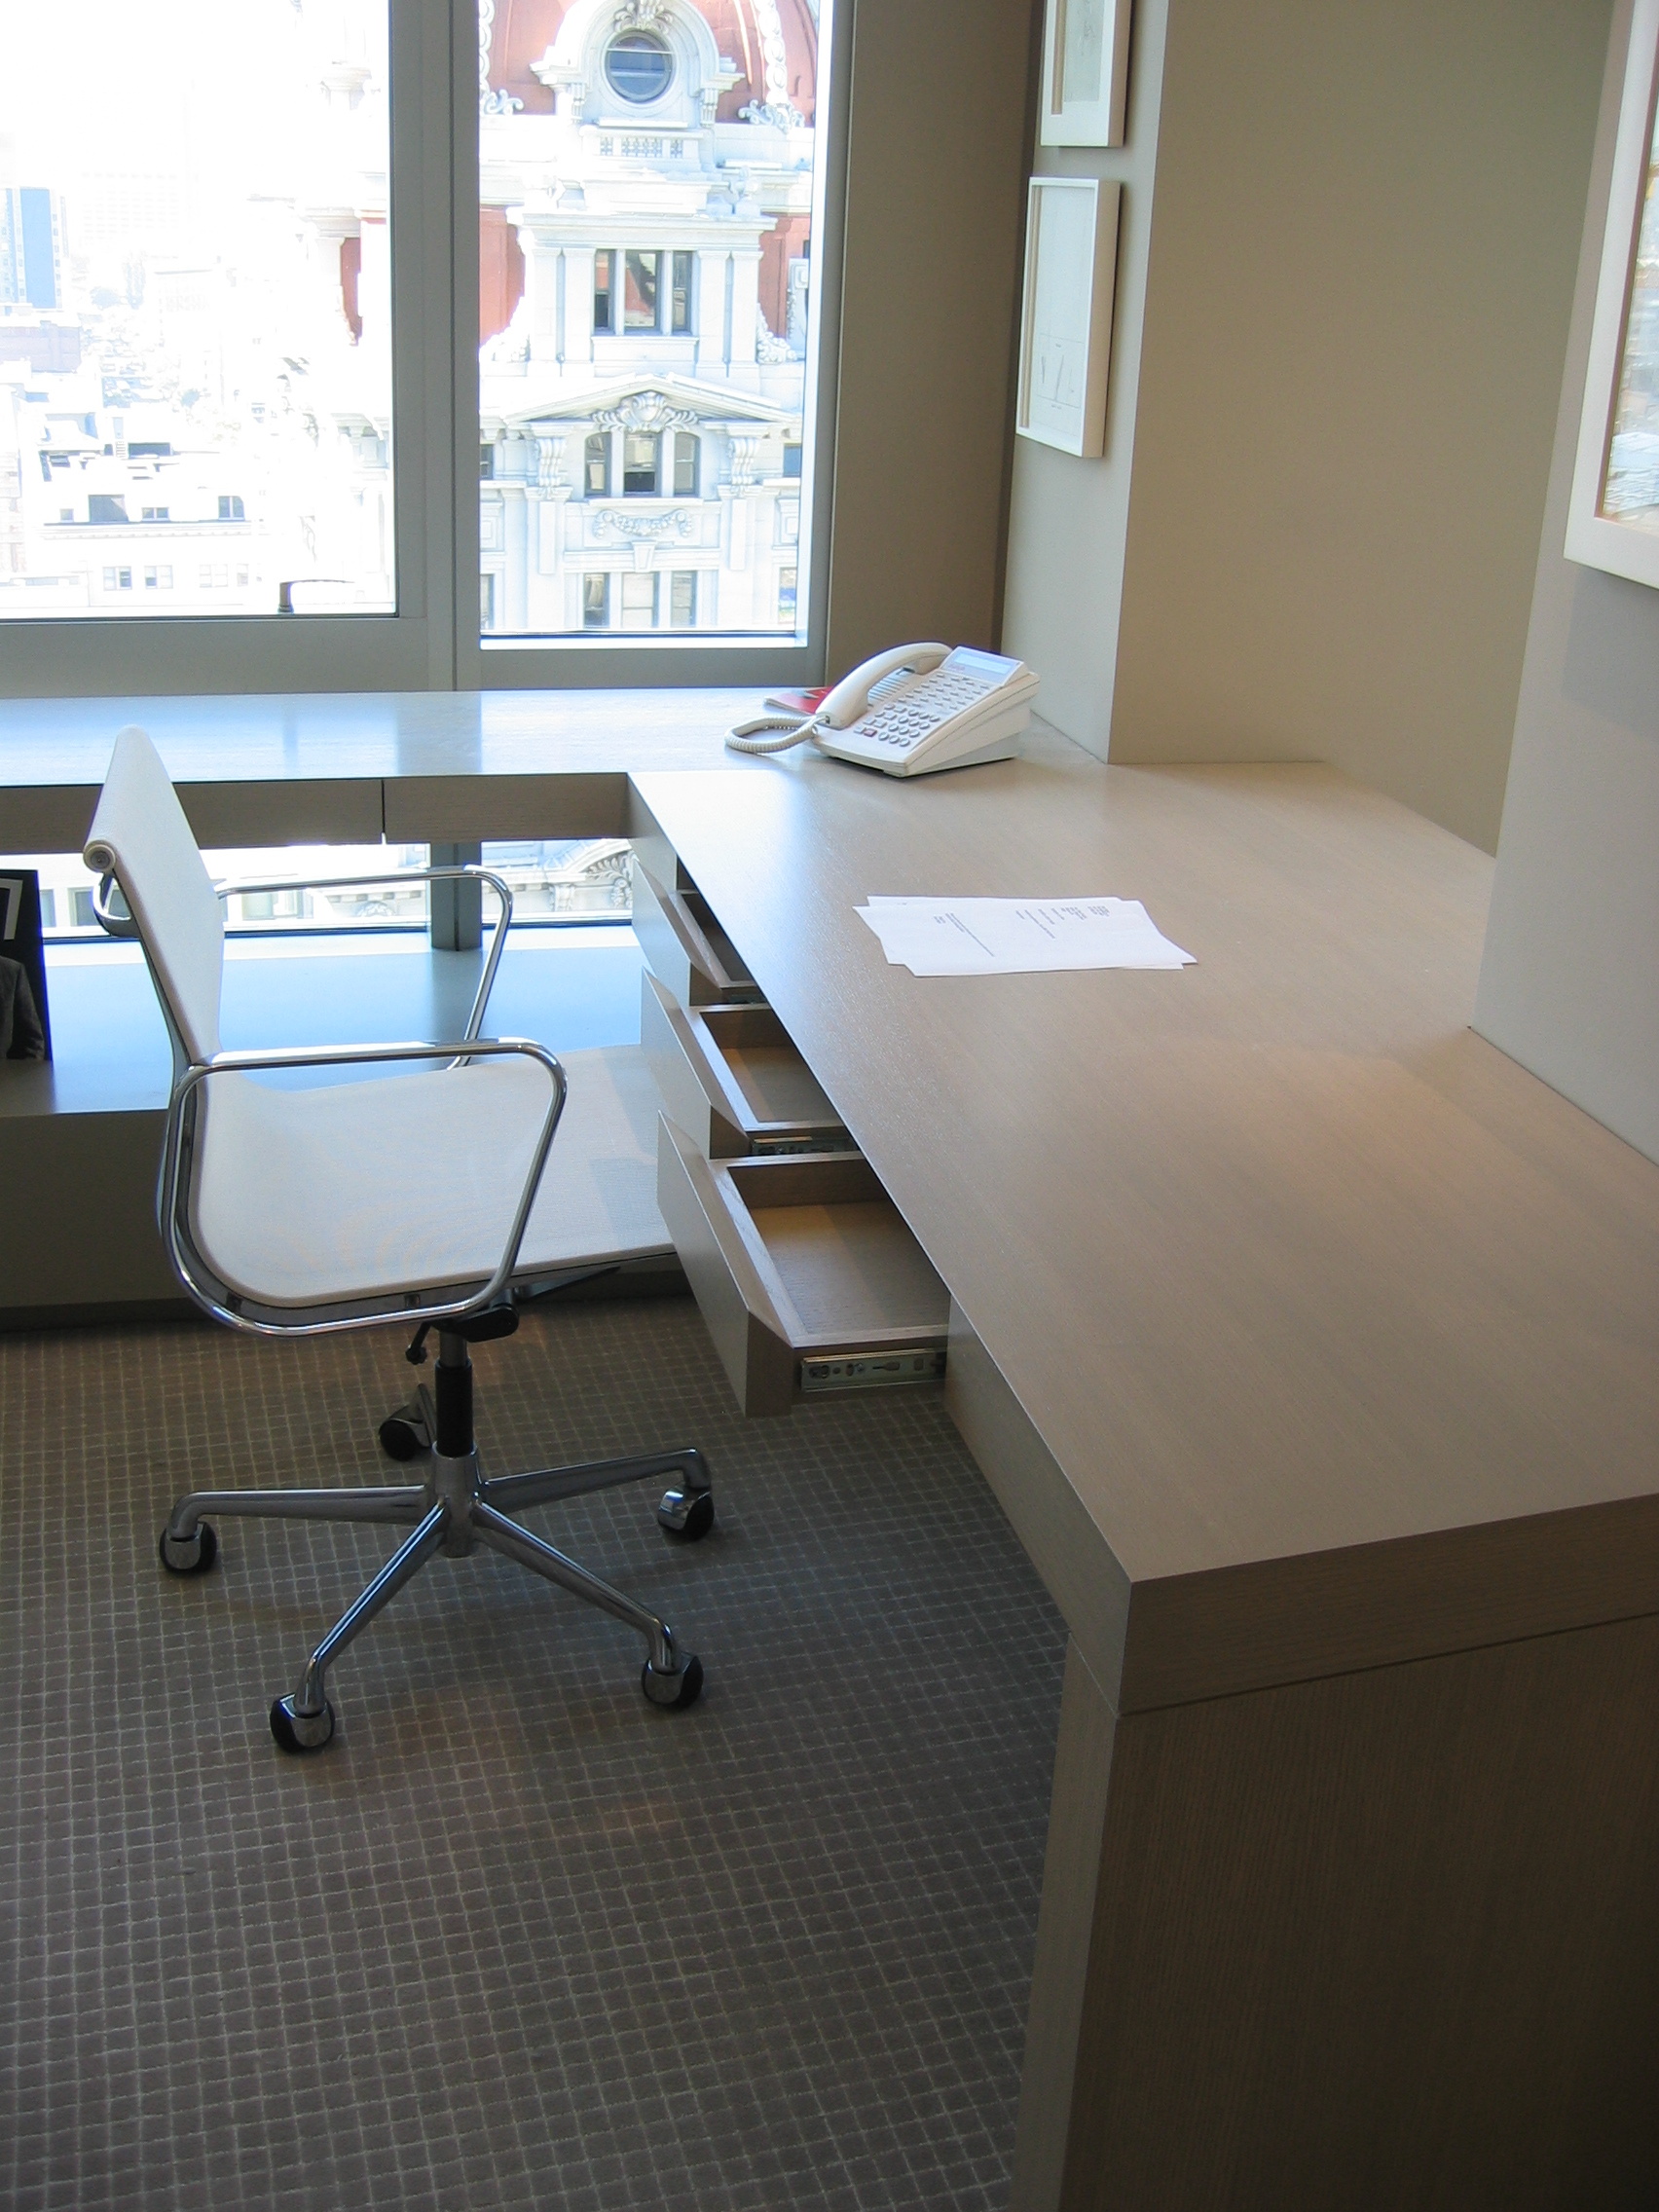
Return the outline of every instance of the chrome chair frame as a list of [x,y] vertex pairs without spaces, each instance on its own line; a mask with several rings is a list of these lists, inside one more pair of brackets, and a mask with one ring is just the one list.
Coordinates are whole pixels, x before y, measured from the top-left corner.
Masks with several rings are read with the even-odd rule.
[[[335,1714],[326,1693],[327,1669],[431,1557],[464,1557],[480,1542],[637,1632],[646,1646],[641,1686],[655,1705],[682,1709],[695,1701],[704,1680],[699,1658],[681,1649],[668,1623],[519,1523],[515,1512],[653,1476],[672,1478],[656,1513],[669,1535],[698,1539],[714,1526],[713,1494],[706,1461],[696,1447],[486,1478],[473,1431],[470,1343],[512,1334],[518,1322],[509,1299],[518,1254],[568,1092],[558,1057],[531,1040],[481,1038],[480,1031],[513,914],[512,891],[499,876],[472,866],[396,871],[401,881],[478,880],[491,886],[500,902],[491,950],[461,1040],[218,1052],[202,1061],[188,1055],[137,923],[111,905],[112,873],[100,878],[93,900],[95,917],[109,935],[140,941],[173,1047],[174,1067],[158,1190],[158,1217],[170,1266],[194,1301],[227,1328],[261,1337],[319,1336],[400,1321],[418,1324],[409,1358],[424,1362],[424,1338],[435,1326],[439,1339],[435,1395],[424,1385],[381,1426],[383,1444],[424,1464],[419,1482],[309,1490],[203,1490],[179,1497],[160,1536],[160,1562],[173,1575],[194,1575],[211,1568],[219,1549],[211,1516],[414,1525],[411,1532],[308,1657],[293,1690],[273,1705],[270,1725],[280,1748],[295,1752],[321,1749],[334,1735]],[[302,1309],[254,1308],[216,1275],[196,1245],[187,1217],[198,1101],[215,1076],[344,1065],[442,1060],[453,1066],[506,1053],[530,1057],[549,1073],[550,1101],[498,1266],[482,1284],[449,1286],[452,1296],[404,1291],[393,1306],[372,1300]],[[359,888],[390,879],[369,876],[231,880],[215,886],[219,897],[296,888]]]

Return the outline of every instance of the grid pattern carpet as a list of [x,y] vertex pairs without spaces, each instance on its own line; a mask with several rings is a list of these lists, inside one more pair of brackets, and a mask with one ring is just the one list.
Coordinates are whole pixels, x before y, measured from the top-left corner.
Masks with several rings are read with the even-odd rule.
[[218,1569],[193,1581],[163,1575],[154,1547],[172,1496],[190,1487],[397,1479],[373,1433],[410,1380],[390,1333],[270,1346],[193,1324],[0,1336],[1,1663],[0,2201],[15,2212],[534,2207],[574,2212],[1002,2207],[1007,2192],[1063,1652],[1060,1622],[937,1399],[900,1393],[747,1424],[737,1414],[690,1300],[667,1299],[533,1309],[515,1341],[475,1354],[486,1472],[699,1442],[712,1459],[719,1526],[702,1545],[669,1545],[644,1485],[526,1515],[531,1525],[665,1615],[709,1671],[704,1701],[684,1714],[651,1708],[638,1690],[639,1640],[489,1552],[431,1564],[336,1666],[334,1746],[301,1761],[276,1751],[265,1715],[315,1639],[397,1541],[397,1530],[225,1520]]

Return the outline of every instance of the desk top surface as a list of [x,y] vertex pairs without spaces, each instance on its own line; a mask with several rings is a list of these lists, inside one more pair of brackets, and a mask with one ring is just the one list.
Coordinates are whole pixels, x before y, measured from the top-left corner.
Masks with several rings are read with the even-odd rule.
[[151,733],[175,782],[185,785],[590,773],[744,764],[721,747],[726,728],[758,707],[756,690],[711,689],[309,694],[0,701],[0,789],[96,788],[102,783],[116,731],[133,721]]
[[[1038,730],[1022,761],[899,785],[803,754],[739,762],[719,738],[755,693],[709,690],[14,703],[0,706],[0,788],[96,787],[116,726],[142,719],[181,784],[348,789],[347,779],[497,788],[514,811],[537,789],[632,776],[928,1251],[1138,1602],[1146,1585],[1259,1567],[1535,1523],[1526,1519],[1659,1493],[1659,1170],[1469,1030],[1492,871],[1488,857],[1404,809],[1317,767],[1115,769]],[[853,907],[871,892],[1135,895],[1199,964],[1183,972],[922,979],[888,964]],[[1577,1597],[1475,1619],[1467,1588],[1494,1577],[1538,1591],[1543,1551],[1495,1570],[1490,1546],[1457,1566],[1448,1639],[1469,1642],[1652,1606],[1659,1509],[1639,1550],[1626,1513],[1577,1561]],[[1425,1647],[1419,1632],[1346,1642],[1347,1585],[1329,1597],[1319,1666],[1361,1664]],[[1311,1643],[1303,1641],[1235,1672],[1236,1685],[1303,1670]],[[1190,1641],[1188,1615],[1170,1614],[1169,1651]],[[1629,1600],[1606,1595],[1622,1550]]]
[[[1402,807],[1318,767],[1108,768],[1061,741],[1037,737],[1023,761],[901,785],[795,755],[761,775],[644,774],[638,787],[874,1165],[1132,1584],[1636,1496],[1659,1490],[1659,1169],[1469,1030],[1492,872],[1489,858]],[[1198,964],[1189,970],[920,979],[889,964],[853,908],[868,894],[1133,895]]]

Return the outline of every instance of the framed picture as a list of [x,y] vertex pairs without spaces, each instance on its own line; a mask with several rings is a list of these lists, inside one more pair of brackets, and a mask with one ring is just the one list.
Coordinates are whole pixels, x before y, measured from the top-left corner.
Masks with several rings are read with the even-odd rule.
[[1039,137],[1044,145],[1119,146],[1124,142],[1131,0],[1046,0],[1045,31]]
[[1656,181],[1655,108],[1659,72],[1659,0],[1636,0],[1603,240],[1603,250],[1565,549],[1567,559],[1659,588],[1659,186]]
[[1036,177],[1030,179],[1015,426],[1018,433],[1075,455],[1094,458],[1103,455],[1121,185],[1092,178]]
[[0,873],[0,1061],[44,1061],[52,1056],[38,871],[9,868]]

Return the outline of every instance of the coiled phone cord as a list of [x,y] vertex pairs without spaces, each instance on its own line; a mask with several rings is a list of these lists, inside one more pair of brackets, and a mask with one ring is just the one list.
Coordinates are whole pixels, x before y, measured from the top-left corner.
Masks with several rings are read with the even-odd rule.
[[[820,727],[827,726],[820,714],[802,720],[777,716],[763,716],[737,724],[727,732],[724,742],[727,748],[744,754],[770,755],[788,750],[814,736]],[[760,734],[769,731],[785,734],[768,736]]]

